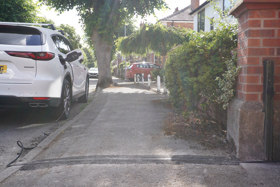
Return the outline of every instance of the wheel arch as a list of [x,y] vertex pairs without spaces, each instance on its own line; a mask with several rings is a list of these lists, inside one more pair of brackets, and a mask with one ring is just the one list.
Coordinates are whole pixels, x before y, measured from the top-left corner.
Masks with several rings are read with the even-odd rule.
[[72,93],[73,95],[73,89],[72,91],[73,87],[73,79],[72,81],[71,76],[69,72],[64,76],[63,82],[64,80],[68,80],[70,84],[71,90],[70,88],[71,94],[71,99],[73,97]]

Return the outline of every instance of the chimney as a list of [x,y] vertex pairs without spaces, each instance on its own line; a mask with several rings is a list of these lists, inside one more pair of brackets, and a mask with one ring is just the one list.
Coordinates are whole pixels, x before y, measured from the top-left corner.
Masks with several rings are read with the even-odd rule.
[[176,7],[174,13],[178,12],[179,10],[178,6],[177,9]]
[[195,10],[198,6],[199,8],[199,0],[191,0],[191,6],[192,10]]

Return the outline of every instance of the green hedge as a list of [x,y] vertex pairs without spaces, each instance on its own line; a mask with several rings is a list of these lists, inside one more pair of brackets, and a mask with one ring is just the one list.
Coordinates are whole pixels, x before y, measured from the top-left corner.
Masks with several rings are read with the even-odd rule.
[[210,104],[216,102],[221,93],[220,88],[216,79],[217,77],[221,77],[227,70],[226,61],[233,59],[232,56],[232,51],[236,50],[237,44],[237,35],[236,26],[234,25],[226,28],[218,29],[214,31],[206,32],[194,32],[190,38],[189,42],[184,44],[173,51],[169,54],[165,69],[166,85],[170,93],[170,99],[174,107],[183,109],[189,112],[199,110],[205,111]]

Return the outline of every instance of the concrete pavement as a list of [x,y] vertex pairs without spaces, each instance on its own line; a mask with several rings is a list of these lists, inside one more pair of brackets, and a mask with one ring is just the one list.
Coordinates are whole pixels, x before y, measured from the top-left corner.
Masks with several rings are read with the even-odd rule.
[[129,186],[279,186],[280,164],[247,164],[230,159],[228,155],[219,151],[203,150],[197,150],[193,147],[191,142],[164,135],[163,124],[166,116],[170,111],[160,101],[166,99],[167,95],[162,95],[142,88],[130,82],[122,82],[118,80],[119,86],[108,88],[98,92],[91,103],[78,115],[72,120],[53,133],[12,167],[6,170],[0,174],[0,186]]

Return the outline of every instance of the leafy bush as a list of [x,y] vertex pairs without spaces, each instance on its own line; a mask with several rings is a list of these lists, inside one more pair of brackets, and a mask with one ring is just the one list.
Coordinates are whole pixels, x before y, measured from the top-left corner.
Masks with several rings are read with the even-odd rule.
[[163,81],[164,73],[164,69],[162,68],[160,69],[155,69],[151,71],[151,75],[153,79],[156,79],[158,75],[159,77],[160,75],[161,81]]
[[[218,77],[222,77],[224,73],[228,70],[227,62],[232,59],[231,51],[235,50],[237,46],[237,25],[230,25],[226,27],[218,28],[214,31],[194,33],[190,36],[189,42],[182,45],[169,54],[165,69],[166,85],[170,93],[170,99],[174,107],[180,108],[188,111],[188,112],[200,110],[200,111],[205,112],[211,104],[217,102],[222,93],[220,92],[219,82],[215,80]],[[224,85],[220,84],[223,88]]]
[[223,76],[221,77],[217,77],[216,80],[218,81],[218,85],[220,89],[218,93],[217,101],[218,103],[223,105],[223,109],[226,109],[231,99],[234,97],[235,93],[234,86],[235,88],[236,82],[236,78],[241,68],[242,67],[236,67],[236,60],[237,62],[236,56],[237,58],[236,52],[232,52],[232,59],[226,61],[227,71],[221,75]]
[[115,76],[116,76],[117,69],[117,65],[116,65],[112,67],[111,68],[111,74]]

